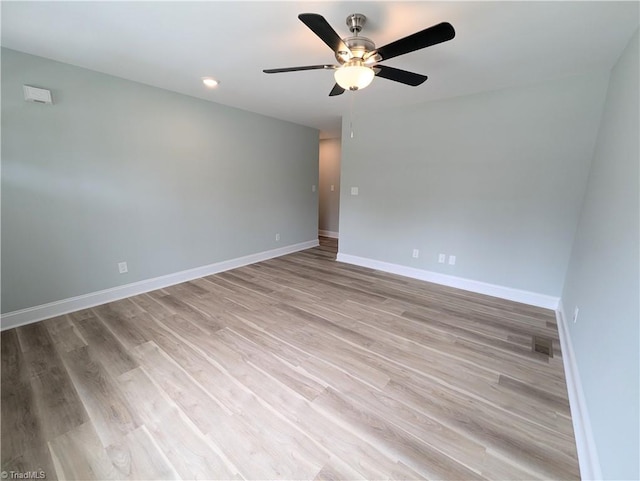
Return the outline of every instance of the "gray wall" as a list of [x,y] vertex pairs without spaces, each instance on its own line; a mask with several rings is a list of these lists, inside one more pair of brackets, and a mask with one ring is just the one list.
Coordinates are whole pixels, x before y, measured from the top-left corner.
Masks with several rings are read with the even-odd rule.
[[[343,122],[340,223],[340,252],[372,259],[553,296],[560,297],[585,187],[608,82],[608,71],[589,75],[570,77],[529,86],[484,93],[379,112],[358,114],[352,137],[348,131],[349,122]],[[438,264],[438,253],[457,255],[457,265]],[[350,196],[351,186],[359,187],[359,196]],[[420,258],[412,259],[413,248],[420,249]]]
[[[331,232],[338,232],[339,228],[340,175],[340,167],[341,143],[340,139],[320,139],[319,172],[319,229]],[[331,192],[331,185],[335,187]]]
[[[640,479],[639,462],[639,390],[640,259],[639,255],[640,237],[639,180],[640,174],[639,123],[639,54],[639,38],[637,32],[612,72],[603,119],[598,137],[587,190],[573,249],[562,299],[568,323],[603,473],[604,479]],[[576,324],[571,322],[575,306],[580,307]]]
[[[317,196],[310,189],[318,180],[318,131],[49,60],[2,49],[2,313],[188,269],[317,238]],[[52,89],[55,105],[30,104],[23,100],[22,84]],[[128,261],[129,273],[121,276],[116,268],[119,261]],[[275,241],[275,233],[282,235],[279,243]]]

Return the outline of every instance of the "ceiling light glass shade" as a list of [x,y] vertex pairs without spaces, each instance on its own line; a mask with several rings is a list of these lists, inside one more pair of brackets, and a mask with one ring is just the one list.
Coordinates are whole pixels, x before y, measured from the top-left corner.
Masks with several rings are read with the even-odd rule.
[[370,85],[375,75],[375,73],[372,68],[363,65],[362,59],[353,59],[338,69],[335,70],[334,76],[338,85],[346,90],[360,90]]

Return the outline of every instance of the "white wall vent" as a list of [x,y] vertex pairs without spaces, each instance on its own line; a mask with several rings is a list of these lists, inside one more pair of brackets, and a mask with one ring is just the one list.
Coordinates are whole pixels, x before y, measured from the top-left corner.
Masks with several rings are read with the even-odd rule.
[[51,93],[49,90],[23,85],[24,97],[26,101],[36,102],[41,103],[48,104],[52,104],[52,100]]

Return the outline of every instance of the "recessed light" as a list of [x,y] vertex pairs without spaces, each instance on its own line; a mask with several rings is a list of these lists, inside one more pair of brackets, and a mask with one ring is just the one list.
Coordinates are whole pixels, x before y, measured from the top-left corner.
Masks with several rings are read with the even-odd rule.
[[210,88],[214,88],[218,86],[220,82],[217,80],[213,78],[209,77],[203,77],[202,80],[205,86],[206,86]]

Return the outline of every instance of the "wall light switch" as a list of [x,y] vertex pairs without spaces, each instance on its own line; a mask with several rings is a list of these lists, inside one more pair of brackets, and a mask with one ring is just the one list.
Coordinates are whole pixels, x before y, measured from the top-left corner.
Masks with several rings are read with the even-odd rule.
[[446,255],[442,253],[438,255],[438,262],[441,263],[445,263],[446,257]]
[[120,274],[123,274],[128,272],[128,269],[127,262],[119,262],[118,265],[118,269]]
[[455,265],[456,263],[456,256],[454,255],[450,255],[449,258],[449,262],[448,260],[449,265]]
[[351,187],[351,195],[353,196],[357,196],[359,194],[359,190],[358,187]]
[[419,250],[417,249],[413,249],[412,257],[414,258],[418,258],[419,256]]
[[312,192],[316,192],[316,185],[312,185]]
[[335,186],[333,184],[330,186],[330,190],[333,192],[335,190]]

